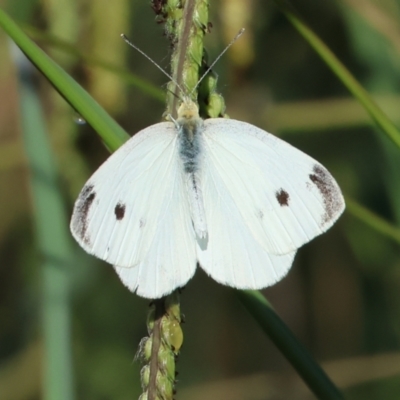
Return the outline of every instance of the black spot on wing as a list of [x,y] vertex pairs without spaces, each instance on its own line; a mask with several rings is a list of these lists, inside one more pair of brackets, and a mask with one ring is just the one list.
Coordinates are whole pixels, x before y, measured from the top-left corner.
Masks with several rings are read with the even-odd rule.
[[282,207],[284,206],[288,206],[289,204],[289,195],[286,191],[281,188],[280,190],[276,192],[276,198],[278,202]]
[[313,168],[313,173],[309,175],[310,180],[318,189],[322,196],[324,204],[325,210],[325,214],[323,215],[322,222],[324,224],[335,218],[338,214],[342,208],[343,203],[341,194],[334,180],[327,170],[320,165],[316,164]]
[[125,208],[126,208],[125,204],[123,204],[119,202],[115,207],[114,212],[117,220],[122,220],[124,218],[125,212]]
[[146,220],[143,218],[142,217],[139,221],[139,228],[143,228],[146,224]]
[[96,192],[94,190],[94,186],[88,183],[82,190],[80,196],[80,201],[78,205],[78,216],[79,222],[78,227],[79,225],[78,233],[83,241],[87,244],[91,243],[90,242],[90,238],[87,234],[88,222],[88,215],[91,207],[96,196]]

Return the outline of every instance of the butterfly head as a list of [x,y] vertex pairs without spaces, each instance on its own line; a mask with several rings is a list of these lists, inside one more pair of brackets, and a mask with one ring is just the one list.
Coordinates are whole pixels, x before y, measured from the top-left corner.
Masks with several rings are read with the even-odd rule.
[[184,97],[178,109],[178,119],[193,120],[198,119],[199,117],[199,112],[198,107],[195,102],[188,97]]

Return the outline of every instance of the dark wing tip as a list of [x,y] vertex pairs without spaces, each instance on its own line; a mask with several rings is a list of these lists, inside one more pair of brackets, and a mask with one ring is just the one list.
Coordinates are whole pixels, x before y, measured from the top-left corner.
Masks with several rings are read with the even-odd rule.
[[73,214],[71,222],[71,229],[76,236],[78,238],[88,245],[90,244],[90,238],[87,233],[88,225],[88,218],[89,212],[94,201],[96,197],[96,193],[94,189],[94,185],[88,183],[84,187],[81,192],[75,205]]
[[317,188],[321,194],[324,203],[325,213],[322,219],[322,225],[335,221],[340,215],[343,211],[345,206],[343,197],[341,191],[333,177],[330,174],[323,166],[315,163],[312,173],[308,176],[311,181]]

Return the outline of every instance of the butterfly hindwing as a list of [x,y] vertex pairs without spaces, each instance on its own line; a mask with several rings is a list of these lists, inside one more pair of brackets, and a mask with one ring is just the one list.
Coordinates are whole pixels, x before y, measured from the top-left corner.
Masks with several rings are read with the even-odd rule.
[[123,268],[114,266],[122,281],[131,291],[136,291],[138,295],[148,298],[158,298],[171,292],[175,289],[184,285],[195,274],[196,264],[195,234],[190,216],[189,205],[185,185],[184,176],[180,168],[176,164],[176,173],[171,174],[171,178],[166,196],[158,199],[164,205],[158,217],[157,230],[152,239],[145,258],[132,268]]
[[199,243],[197,252],[200,265],[212,278],[223,284],[242,289],[259,289],[272,285],[285,276],[291,266],[295,255],[295,251],[282,255],[278,255],[267,252],[254,237],[246,222],[242,216],[236,200],[223,181],[216,164],[212,162],[208,163],[206,154],[204,161],[205,163],[201,178],[208,231],[208,241],[204,243]]

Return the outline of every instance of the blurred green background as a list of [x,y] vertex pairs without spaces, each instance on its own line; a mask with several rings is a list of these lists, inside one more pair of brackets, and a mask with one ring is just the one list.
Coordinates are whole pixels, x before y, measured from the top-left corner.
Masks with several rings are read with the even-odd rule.
[[[205,46],[212,61],[243,26],[247,31],[214,68],[219,75],[219,91],[224,95],[229,116],[255,124],[281,137],[323,163],[332,172],[347,197],[352,198],[400,229],[400,150],[375,127],[363,109],[273,3],[260,0],[210,0],[211,33],[206,36]],[[372,229],[347,211],[330,231],[300,250],[289,276],[263,292],[290,328],[326,370],[330,377],[352,399],[400,399],[400,244]],[[147,0],[109,2],[104,0],[1,0],[0,7],[7,11],[45,51],[83,86],[131,134],[160,120],[166,105],[151,91],[138,87],[125,70],[161,91],[167,80],[154,66],[120,39],[122,31],[167,71],[171,47]],[[30,181],[31,173],[23,143],[18,77],[12,55],[13,49],[4,31],[0,33],[0,400],[43,399],[43,311],[51,300],[43,295],[43,272]],[[242,307],[233,290],[217,284],[199,270],[181,295],[181,309],[185,315],[184,342],[178,362],[178,399],[314,399],[297,374]],[[70,281],[70,307],[73,375],[76,399],[136,399],[141,391],[139,377],[140,363],[133,360],[141,338],[145,336],[148,302],[125,290],[111,267],[88,256],[71,239],[69,245],[70,261],[65,269]],[[346,0],[338,1],[297,0],[295,5],[301,16],[358,79],[397,126],[400,121],[400,0]],[[37,74],[36,87],[55,162],[61,176],[62,200],[68,220],[74,200],[86,180],[109,154],[94,131],[87,125],[78,123],[78,116],[43,77]],[[55,230],[54,240],[65,235]]]

